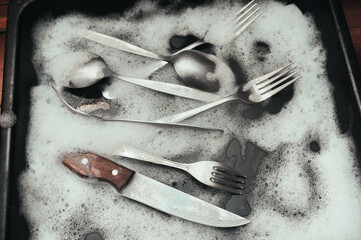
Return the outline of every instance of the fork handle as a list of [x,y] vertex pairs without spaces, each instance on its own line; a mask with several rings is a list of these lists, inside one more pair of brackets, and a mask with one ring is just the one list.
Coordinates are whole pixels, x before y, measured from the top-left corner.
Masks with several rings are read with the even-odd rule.
[[187,164],[178,163],[167,159],[162,158],[152,154],[133,147],[126,145],[119,145],[113,152],[114,155],[126,157],[132,159],[149,162],[161,165],[177,168],[186,171],[188,170]]
[[164,123],[177,123],[207,110],[230,101],[239,100],[239,97],[235,95],[231,95],[229,96],[215,101],[190,110],[179,113],[165,117],[161,118],[162,119],[155,120],[155,122]]

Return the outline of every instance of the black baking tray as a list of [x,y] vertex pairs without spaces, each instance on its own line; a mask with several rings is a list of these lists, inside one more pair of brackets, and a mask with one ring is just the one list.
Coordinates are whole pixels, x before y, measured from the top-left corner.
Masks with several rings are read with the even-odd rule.
[[[33,45],[31,35],[31,28],[37,20],[48,14],[55,17],[65,14],[69,11],[76,11],[97,16],[120,12],[134,4],[132,0],[51,0],[14,0],[9,5],[8,14],[4,76],[2,107],[2,111],[13,111],[17,117],[17,123],[11,128],[1,129],[0,144],[0,239],[29,239],[29,234],[26,221],[20,211],[20,203],[18,191],[18,176],[26,167],[25,155],[30,103],[30,89],[37,84],[37,78],[31,60]],[[329,80],[335,85],[334,94],[341,132],[351,132],[357,146],[358,156],[361,151],[361,109],[360,92],[361,77],[352,43],[340,3],[336,0],[291,0],[285,2],[294,3],[304,12],[310,12],[314,17],[317,27],[321,33],[321,37],[328,54],[327,61],[327,68]],[[198,1],[185,0],[171,1],[164,0],[159,1],[160,7],[168,7],[168,1],[180,8],[186,5],[193,4]]]

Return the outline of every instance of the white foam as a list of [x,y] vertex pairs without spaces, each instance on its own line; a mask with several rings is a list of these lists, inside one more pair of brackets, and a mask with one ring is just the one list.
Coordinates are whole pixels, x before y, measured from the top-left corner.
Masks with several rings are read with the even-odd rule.
[[208,73],[206,77],[210,80],[218,80],[220,84],[220,90],[216,93],[221,96],[226,96],[234,93],[237,88],[236,84],[236,80],[234,75],[231,69],[220,59],[214,55],[208,55],[208,56],[215,64],[215,69],[213,73]]
[[9,128],[15,125],[17,120],[17,117],[15,113],[11,111],[4,111],[0,116],[0,126],[3,128]]
[[[285,239],[360,239],[361,199],[359,175],[351,136],[339,134],[333,100],[332,89],[326,74],[326,55],[311,15],[305,15],[294,5],[286,5],[272,1],[259,3],[263,13],[257,20],[232,43],[224,33],[229,28],[220,28],[240,7],[238,3],[221,1],[205,6],[187,9],[175,15],[171,14],[148,1],[142,1],[124,14],[98,18],[73,13],[56,19],[45,19],[39,22],[33,33],[35,47],[33,61],[40,84],[32,89],[31,127],[27,141],[27,160],[29,167],[23,174],[20,181],[23,211],[29,223],[33,239],[53,239],[80,238],[93,231],[99,231],[105,239],[177,239],[181,236],[188,239]],[[238,61],[249,81],[280,67],[289,62],[296,61],[302,78],[295,83],[293,99],[276,115],[264,113],[261,118],[249,120],[241,116],[250,106],[242,103],[226,104],[192,118],[188,122],[204,126],[218,127],[226,130],[224,135],[183,129],[163,129],[158,127],[120,123],[102,122],[71,114],[61,103],[49,85],[54,80],[60,84],[64,75],[49,64],[55,57],[78,51],[90,51],[103,57],[112,70],[123,75],[144,78],[154,66],[155,61],[82,39],[82,29],[91,29],[117,37],[154,52],[167,55],[169,40],[175,34],[182,35],[193,34],[215,44],[218,66],[215,76],[221,78],[221,95],[232,94],[235,90],[235,78],[225,64],[230,56]],[[245,227],[225,231],[196,224],[163,214],[119,196],[110,185],[82,179],[64,167],[60,161],[61,154],[80,149],[106,155],[119,144],[127,144],[158,155],[185,162],[192,162],[200,160],[223,160],[225,149],[234,137],[243,143],[250,141],[270,152],[261,165],[248,200],[253,210],[248,218],[253,222]],[[111,103],[119,105],[119,111],[112,114],[111,118],[155,119],[201,105],[199,102],[173,97],[119,81],[114,81],[109,88],[117,99]],[[187,174],[171,169],[118,158],[111,158],[143,174],[168,184],[178,182],[177,187],[204,200],[221,206],[228,196],[219,191],[204,189]],[[154,74],[154,80],[181,84],[170,64]],[[263,42],[269,45],[270,51],[262,56],[264,61],[259,61],[255,42]],[[309,150],[310,135],[320,143],[321,151],[316,153]],[[149,18],[135,20],[134,16],[142,11],[146,15],[155,11]]]
[[[74,76],[74,74],[82,68],[84,64],[90,61],[95,56],[91,54],[86,52],[73,52],[75,53],[63,54],[48,62],[49,72],[54,80],[56,85],[60,87],[67,86],[71,85],[70,81]],[[88,84],[91,85],[93,84]]]

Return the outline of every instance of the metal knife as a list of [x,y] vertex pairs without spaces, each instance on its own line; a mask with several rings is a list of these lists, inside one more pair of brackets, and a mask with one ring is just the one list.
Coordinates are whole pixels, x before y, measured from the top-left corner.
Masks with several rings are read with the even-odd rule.
[[94,178],[108,182],[114,186],[121,195],[157,209],[168,214],[172,215],[194,222],[210,226],[224,228],[242,226],[251,222],[247,219],[199,199],[145,176],[135,172],[108,159],[90,152],[84,153],[76,153],[68,154],[63,157],[63,164],[81,177]]

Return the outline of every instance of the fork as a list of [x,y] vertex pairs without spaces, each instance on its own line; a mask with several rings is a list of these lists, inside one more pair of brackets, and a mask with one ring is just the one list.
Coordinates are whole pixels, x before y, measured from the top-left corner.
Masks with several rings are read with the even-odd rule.
[[207,110],[230,101],[240,100],[243,102],[250,104],[257,103],[265,100],[271,97],[285,88],[301,77],[295,75],[300,71],[294,71],[298,66],[290,67],[295,63],[292,62],[282,67],[267,74],[252,80],[239,86],[236,92],[229,96],[215,101],[190,110],[176,114],[165,117],[154,121],[156,122],[167,123],[176,123],[182,121]]
[[[254,3],[254,0],[252,0],[238,11],[233,21],[234,35],[233,39],[237,38],[243,31],[259,17],[262,13],[262,11],[259,11],[261,7],[256,7],[259,5],[256,3]],[[201,45],[209,43],[204,41],[205,35],[203,38],[181,49],[174,53],[172,54],[175,55],[183,51],[190,50]],[[163,62],[163,66],[169,62]],[[253,10],[252,12],[250,11]]]
[[245,182],[246,177],[242,175],[238,172],[232,168],[225,165],[219,162],[213,161],[201,161],[193,163],[187,164],[175,162],[167,159],[162,158],[130,146],[125,145],[121,145],[111,152],[113,155],[125,157],[132,159],[149,162],[161,165],[172,167],[186,171],[199,181],[208,186],[225,191],[237,194],[242,194]]

